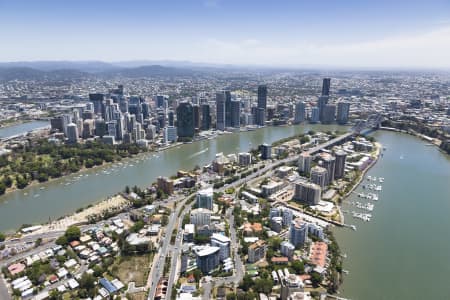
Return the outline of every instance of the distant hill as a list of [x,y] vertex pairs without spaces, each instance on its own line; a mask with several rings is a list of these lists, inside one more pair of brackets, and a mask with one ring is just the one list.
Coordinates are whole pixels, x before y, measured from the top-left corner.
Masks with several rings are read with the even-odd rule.
[[85,78],[92,75],[88,73],[79,71],[80,70],[65,69],[50,71],[44,71],[31,68],[27,67],[14,67],[4,68],[0,67],[0,80],[4,81],[19,80],[61,80],[72,79]]
[[191,75],[198,72],[188,69],[180,68],[166,67],[158,65],[151,65],[149,66],[143,66],[132,68],[125,68],[104,72],[101,74],[105,75],[116,76],[120,76],[130,78],[139,78],[161,76],[186,76]]
[[78,70],[84,72],[102,72],[121,68],[112,64],[99,61],[29,61],[31,62],[24,61],[21,62],[6,62],[0,63],[0,68],[30,68],[42,71],[51,71],[68,69],[73,70]]

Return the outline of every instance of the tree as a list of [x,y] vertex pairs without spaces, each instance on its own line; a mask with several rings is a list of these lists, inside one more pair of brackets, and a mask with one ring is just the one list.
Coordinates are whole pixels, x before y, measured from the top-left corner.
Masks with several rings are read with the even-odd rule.
[[263,278],[255,280],[254,290],[257,292],[261,293],[268,294],[272,291],[273,285],[273,284],[272,280],[268,279],[264,279]]
[[311,280],[313,287],[318,287],[319,285],[322,281],[322,277],[319,273],[315,272],[312,272],[311,275]]
[[304,266],[303,262],[299,261],[301,260],[298,260],[294,261],[291,265],[291,266],[294,270],[296,274],[303,274],[304,272]]
[[4,234],[0,232],[0,242],[3,242],[4,241],[6,237],[5,234]]
[[242,283],[241,281],[240,288],[245,291],[251,290],[250,289],[253,285],[254,284],[253,280],[250,275],[245,275],[243,278]]
[[79,228],[80,227],[75,226],[72,226],[68,227],[65,233],[65,236],[67,240],[69,243],[75,240],[79,240],[80,236],[81,236],[81,232]]
[[64,246],[68,244],[68,241],[65,235],[61,236],[54,242],[58,245]]

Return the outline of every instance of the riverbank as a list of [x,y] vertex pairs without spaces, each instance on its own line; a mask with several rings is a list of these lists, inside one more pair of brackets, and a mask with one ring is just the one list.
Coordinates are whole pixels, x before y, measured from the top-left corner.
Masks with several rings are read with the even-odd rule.
[[118,210],[116,211],[120,211],[129,206],[130,202],[121,195],[119,194],[111,197],[91,206],[85,208],[75,213],[50,222],[46,224],[41,224],[42,227],[38,230],[32,232],[31,235],[38,234],[47,233],[55,231],[62,231],[66,230],[70,226],[87,224],[89,221],[89,217],[104,214],[102,213]]

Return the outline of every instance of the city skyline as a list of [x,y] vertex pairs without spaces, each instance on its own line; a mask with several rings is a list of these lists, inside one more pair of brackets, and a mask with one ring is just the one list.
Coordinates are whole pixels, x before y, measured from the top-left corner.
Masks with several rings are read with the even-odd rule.
[[450,48],[450,4],[445,1],[416,1],[412,2],[400,1],[378,1],[374,3],[351,1],[344,3],[329,0],[316,3],[304,1],[262,2],[248,1],[244,2],[216,0],[198,1],[169,1],[153,3],[142,1],[121,2],[109,1],[62,3],[52,0],[40,1],[36,3],[29,1],[4,1],[0,2],[0,22],[3,40],[0,61],[31,61],[50,60],[81,61],[98,60],[110,62],[142,60],[154,60],[187,61],[212,64],[224,64],[254,66],[293,67],[405,68],[426,68],[449,69],[450,63],[446,58]]

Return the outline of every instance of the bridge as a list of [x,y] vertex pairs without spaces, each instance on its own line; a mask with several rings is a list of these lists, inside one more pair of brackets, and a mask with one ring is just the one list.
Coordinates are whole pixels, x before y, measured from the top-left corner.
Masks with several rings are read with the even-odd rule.
[[366,120],[357,120],[352,128],[352,131],[357,134],[366,134],[375,129],[378,129],[381,125],[381,124],[384,119],[384,117],[380,114],[382,113],[371,113]]

